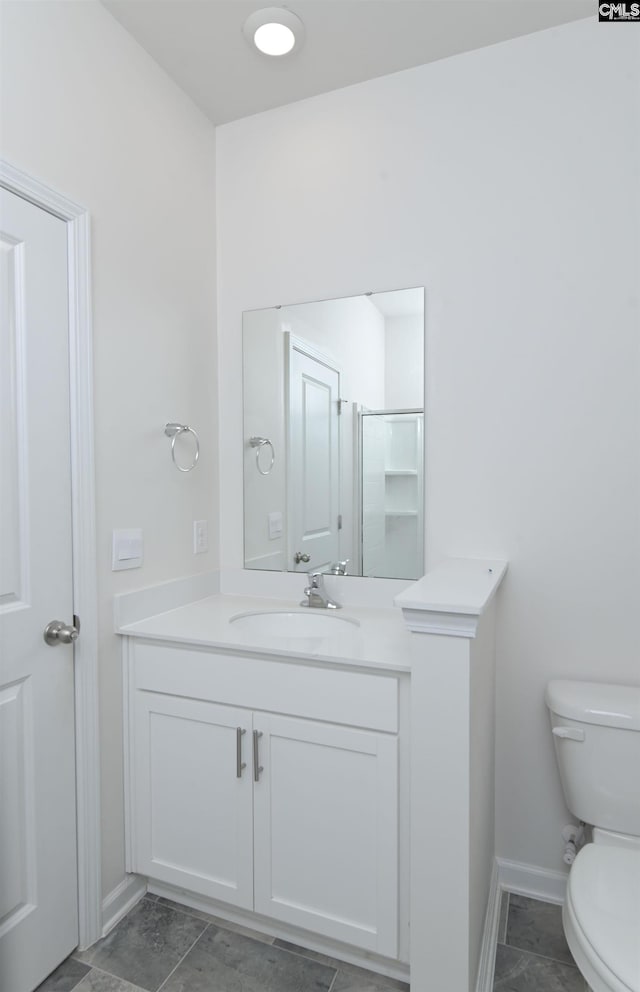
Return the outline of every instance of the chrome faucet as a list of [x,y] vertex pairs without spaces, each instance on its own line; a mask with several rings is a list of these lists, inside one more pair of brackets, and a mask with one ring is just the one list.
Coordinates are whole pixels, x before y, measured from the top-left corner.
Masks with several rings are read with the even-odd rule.
[[347,575],[347,566],[350,562],[350,558],[345,560],[339,561],[332,563],[329,569],[330,574],[335,575]]
[[305,598],[300,605],[306,607],[328,609],[338,609],[342,606],[330,598],[327,593],[324,587],[324,575],[320,572],[309,572],[309,585],[305,587],[304,592]]

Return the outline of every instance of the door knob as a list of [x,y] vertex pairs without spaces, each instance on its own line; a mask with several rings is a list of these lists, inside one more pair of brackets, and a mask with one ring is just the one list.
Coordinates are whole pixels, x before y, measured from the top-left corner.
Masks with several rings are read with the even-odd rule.
[[309,553],[302,553],[298,551],[294,556],[294,560],[296,564],[304,563],[308,563],[310,561],[311,557]]
[[55,620],[50,622],[45,628],[43,634],[45,642],[50,646],[55,646],[59,644],[69,644],[74,642],[79,637],[79,622],[75,616],[74,619],[77,625],[67,625],[60,621]]

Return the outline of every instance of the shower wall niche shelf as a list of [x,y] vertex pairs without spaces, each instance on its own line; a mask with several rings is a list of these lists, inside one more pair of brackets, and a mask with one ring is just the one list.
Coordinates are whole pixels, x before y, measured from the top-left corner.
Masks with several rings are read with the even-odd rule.
[[423,409],[393,409],[388,410],[363,411],[361,415],[362,485],[362,574],[396,578],[417,577],[423,573]]
[[421,411],[397,412],[385,416],[385,552],[387,572],[390,576],[400,576],[408,561],[413,561],[413,568],[416,575],[420,573],[422,565],[422,536],[421,511],[423,499],[422,460],[423,433],[422,429],[423,415]]

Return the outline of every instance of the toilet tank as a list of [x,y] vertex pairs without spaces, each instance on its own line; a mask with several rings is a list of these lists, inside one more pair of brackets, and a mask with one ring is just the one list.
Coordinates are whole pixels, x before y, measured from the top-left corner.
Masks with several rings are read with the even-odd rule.
[[577,818],[591,825],[640,838],[640,688],[619,685],[557,680],[547,684],[545,699],[550,715],[557,761],[566,802],[569,809]]

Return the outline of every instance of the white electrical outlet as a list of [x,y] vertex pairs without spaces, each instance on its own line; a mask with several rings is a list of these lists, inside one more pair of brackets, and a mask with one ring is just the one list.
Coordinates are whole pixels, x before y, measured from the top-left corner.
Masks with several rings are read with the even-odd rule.
[[194,554],[204,553],[208,551],[208,525],[206,520],[201,520],[193,522],[193,550]]

